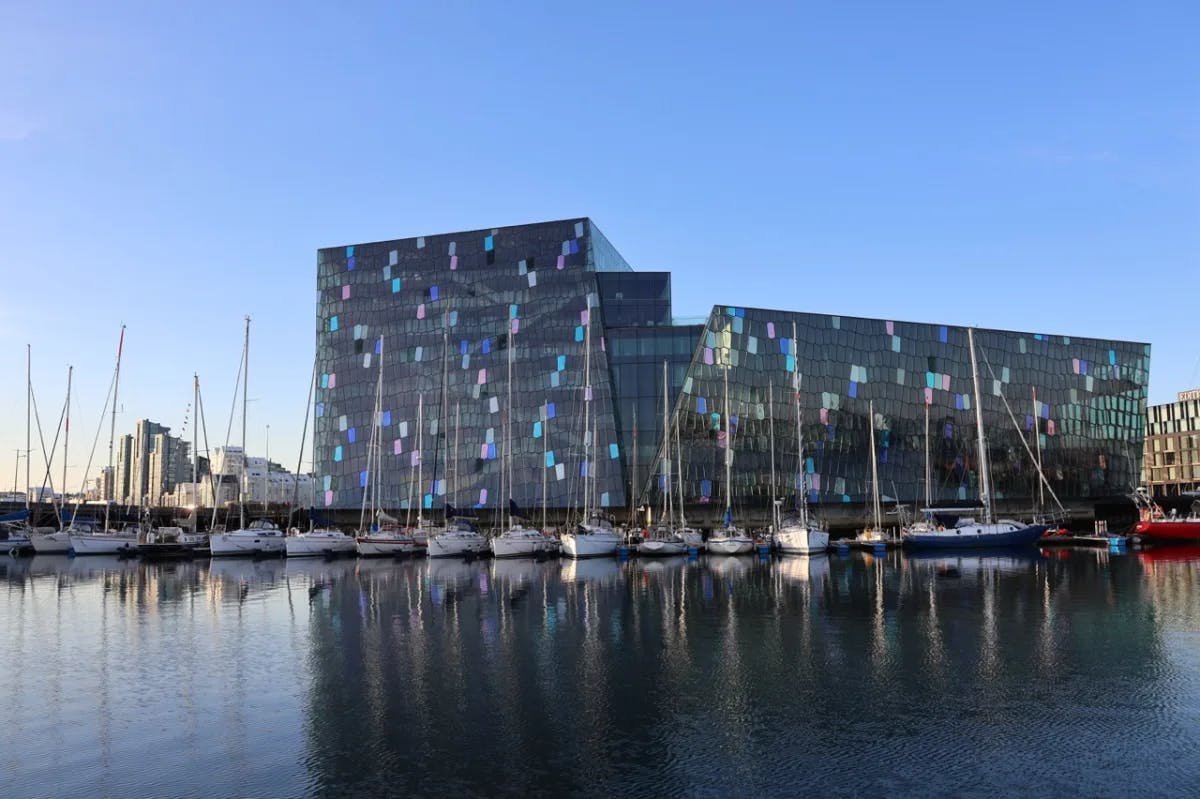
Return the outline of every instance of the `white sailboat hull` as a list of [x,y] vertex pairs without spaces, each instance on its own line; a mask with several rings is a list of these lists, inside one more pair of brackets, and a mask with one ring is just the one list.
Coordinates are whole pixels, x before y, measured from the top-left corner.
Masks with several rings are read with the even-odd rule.
[[535,557],[540,554],[551,551],[551,541],[540,533],[533,531],[507,531],[489,540],[492,553],[495,558],[510,558]]
[[614,556],[621,541],[614,533],[575,533],[563,534],[561,542],[562,553],[572,559]]
[[355,539],[355,547],[360,557],[396,557],[414,553],[417,549],[417,543],[410,538],[395,538],[373,537],[368,536]]
[[70,535],[65,531],[58,531],[50,533],[34,534],[30,536],[30,542],[37,554],[66,554],[71,548]]
[[247,530],[240,530],[227,533],[217,533],[210,536],[210,552],[213,557],[228,556],[250,556],[258,554],[283,554],[285,550],[285,539],[279,531],[264,533]]
[[782,529],[775,534],[775,541],[776,547],[782,554],[810,554],[826,552],[830,538],[828,532],[809,528],[795,528],[793,529]]
[[286,553],[288,557],[307,557],[331,555],[351,554],[356,551],[356,543],[354,538],[339,532],[315,531],[288,536],[285,540]]
[[430,536],[427,540],[427,555],[432,558],[453,557],[460,557],[469,554],[479,554],[488,550],[488,542],[482,535],[465,533],[454,533]]
[[687,550],[687,545],[682,541],[658,540],[647,540],[640,543],[637,548],[639,555],[648,556],[671,556],[685,554]]
[[71,547],[77,556],[94,555],[110,555],[137,551],[137,540],[135,534],[73,534],[69,536]]
[[724,555],[734,555],[751,553],[754,548],[754,541],[747,537],[733,537],[723,538],[710,538],[705,546],[709,554]]

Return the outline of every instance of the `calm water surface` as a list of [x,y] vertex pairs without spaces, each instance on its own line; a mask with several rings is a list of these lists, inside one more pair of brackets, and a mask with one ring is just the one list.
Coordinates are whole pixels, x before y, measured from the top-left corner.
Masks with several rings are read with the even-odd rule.
[[935,796],[1200,796],[1200,548],[1117,554],[1079,550],[1049,557],[1007,554],[923,559],[865,554],[767,561],[744,558],[627,562],[224,561],[158,565],[99,558],[0,559],[0,697],[0,796],[196,797],[637,795],[658,796],[930,795]]

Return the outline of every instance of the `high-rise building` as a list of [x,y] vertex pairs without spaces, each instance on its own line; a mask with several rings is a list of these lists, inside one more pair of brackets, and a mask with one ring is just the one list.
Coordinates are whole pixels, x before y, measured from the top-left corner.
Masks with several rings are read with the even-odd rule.
[[1147,409],[1147,426],[1141,483],[1156,497],[1178,496],[1183,492],[1200,490],[1200,389],[1179,392],[1176,402],[1152,406]]
[[[318,250],[317,352],[319,380],[314,411],[317,507],[357,511],[372,486],[383,508],[439,511],[447,504],[488,513],[514,500],[523,508],[577,509],[586,494],[608,509],[658,503],[663,487],[682,488],[690,518],[711,525],[723,511],[726,458],[732,458],[730,492],[738,512],[766,521],[772,497],[789,503],[798,489],[829,516],[859,512],[870,493],[869,430],[875,427],[880,492],[890,500],[924,501],[928,454],[929,494],[935,503],[977,501],[981,483],[976,448],[975,393],[966,329],[938,324],[715,305],[703,321],[684,325],[673,315],[669,272],[635,272],[589,218],[345,246]],[[1035,462],[1039,456],[1053,496],[1079,511],[1132,490],[1140,473],[1150,345],[1052,334],[979,330],[975,333],[979,392],[995,501],[1028,508],[1038,495]],[[678,430],[682,454],[663,465],[663,363],[670,430]],[[798,394],[804,446],[798,454],[795,402]]]

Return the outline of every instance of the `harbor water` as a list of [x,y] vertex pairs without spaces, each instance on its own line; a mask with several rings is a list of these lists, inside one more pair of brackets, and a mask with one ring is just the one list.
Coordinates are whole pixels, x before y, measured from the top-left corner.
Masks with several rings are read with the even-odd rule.
[[749,557],[616,561],[201,561],[162,565],[104,558],[37,557],[0,559],[0,796],[342,797],[409,796],[1196,796],[1200,790],[1200,547],[1121,553],[1093,550],[910,557],[898,551],[780,559]]

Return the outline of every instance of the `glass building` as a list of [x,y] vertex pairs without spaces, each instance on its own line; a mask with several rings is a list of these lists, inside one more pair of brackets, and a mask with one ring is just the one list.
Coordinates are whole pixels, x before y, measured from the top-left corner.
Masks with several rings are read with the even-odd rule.
[[[827,516],[859,513],[870,492],[869,429],[874,426],[880,491],[886,501],[924,502],[927,488],[934,504],[976,502],[980,484],[970,352],[965,327],[715,305],[704,324],[675,324],[669,272],[635,272],[588,218],[319,249],[315,458],[319,504],[348,516],[362,509],[367,486],[375,485],[386,511],[439,513],[446,504],[488,515],[512,499],[536,519],[543,505],[555,520],[580,506],[587,484],[598,505],[614,510],[661,502],[663,487],[682,488],[691,521],[712,525],[724,513],[725,457],[732,457],[731,504],[748,523],[766,523],[773,498],[790,505],[799,489]],[[1076,510],[1131,492],[1140,472],[1150,349],[1147,344],[982,329],[975,332],[979,386],[994,498],[1000,506],[1030,509],[1038,495],[1035,461],[1039,454],[1053,495]],[[682,455],[663,464],[663,364],[670,429],[678,429]],[[797,457],[797,396],[804,451]],[[367,461],[373,439],[381,453],[374,468]]]

